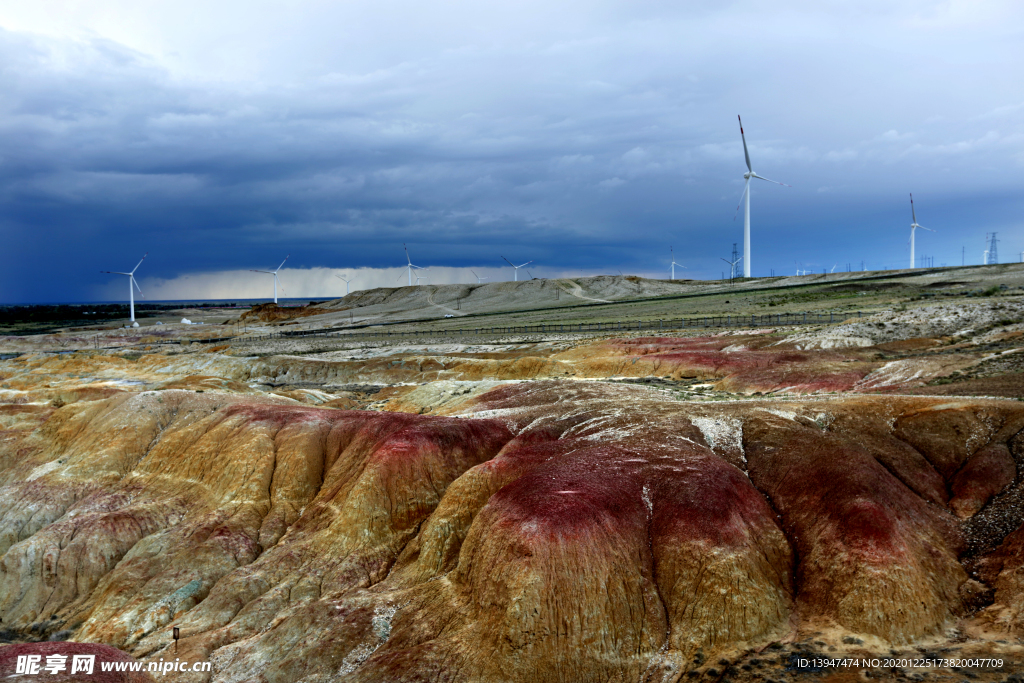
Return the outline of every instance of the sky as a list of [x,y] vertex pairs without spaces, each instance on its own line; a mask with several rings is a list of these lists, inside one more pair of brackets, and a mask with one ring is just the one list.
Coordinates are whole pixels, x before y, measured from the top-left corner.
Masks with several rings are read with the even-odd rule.
[[0,271],[0,304],[127,299],[127,278],[99,272],[129,270],[148,252],[136,275],[148,299],[271,297],[273,278],[250,269],[271,270],[289,255],[280,275],[284,296],[320,298],[345,294],[344,274],[352,290],[406,284],[404,244],[431,284],[513,279],[504,256],[539,278],[624,273],[667,279],[672,247],[679,277],[719,278],[736,242],[742,251],[743,215],[737,215],[746,170],[736,116],[742,118],[754,171],[792,187],[754,181],[751,197],[753,275],[907,266],[911,191],[920,224],[936,232],[918,232],[916,252],[939,264],[981,263],[987,233],[998,232],[1000,262],[1019,261],[1024,250],[1024,4],[1016,0],[927,0],[648,2],[557,0],[415,2],[408,0],[36,0],[0,3],[0,228],[5,266]]

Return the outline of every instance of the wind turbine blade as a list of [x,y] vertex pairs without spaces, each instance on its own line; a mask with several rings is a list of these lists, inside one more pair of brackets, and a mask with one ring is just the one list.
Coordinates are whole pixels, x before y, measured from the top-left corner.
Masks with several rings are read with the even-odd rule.
[[919,228],[924,229],[932,232],[936,232],[935,230],[927,228],[923,226],[919,225],[916,226]]
[[529,270],[526,270],[526,271],[528,275],[531,279],[534,279],[532,275]]
[[912,193],[910,193],[910,200],[912,211],[912,221],[916,226],[916,215],[913,202]]
[[471,274],[472,272],[475,277],[479,278],[479,275],[477,274],[471,268]]
[[720,259],[732,266],[734,263],[723,258]]
[[531,263],[533,263],[532,259],[531,261],[525,263],[518,266],[520,268],[530,264]]
[[753,173],[753,177],[773,183],[788,187],[793,187],[789,185],[778,181],[771,180]]
[[503,256],[500,257],[507,262],[511,266],[514,268],[517,268],[517,266],[516,266]]
[[148,255],[147,251],[142,258],[131,272],[133,274],[145,259]]
[[276,274],[272,271],[266,271],[260,270],[250,269],[251,272],[256,272],[270,274]]
[[739,126],[740,126],[741,138],[743,142],[744,151],[746,164],[749,172],[753,173],[745,138],[744,131],[743,131],[741,118],[738,114]]
[[133,275],[130,275],[131,282],[132,282],[137,290],[138,290],[139,294],[145,298],[144,294],[143,294],[141,289],[138,284]]
[[100,271],[101,273],[116,274],[132,275],[132,273],[115,271]]
[[273,271],[274,273],[278,272],[290,256],[290,254],[286,256],[286,257],[281,263],[275,271]]
[[749,178],[745,183],[744,189],[742,193],[738,205],[737,203],[736,211],[734,214],[734,221],[736,220],[739,211],[742,206],[747,193],[749,189]]
[[403,243],[403,247],[407,256],[407,261],[409,265],[413,265],[411,263],[411,259],[409,255],[407,247],[405,243]]

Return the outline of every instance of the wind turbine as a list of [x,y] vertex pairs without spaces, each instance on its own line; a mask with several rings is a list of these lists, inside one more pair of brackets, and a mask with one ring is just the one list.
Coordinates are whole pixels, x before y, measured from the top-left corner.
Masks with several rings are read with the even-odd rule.
[[478,284],[482,283],[484,279],[485,280],[489,278],[487,277],[482,277],[477,274],[471,268],[471,271],[473,274],[477,279]]
[[515,269],[515,273],[514,280],[517,281],[518,279],[517,274],[518,276],[518,269],[528,265],[533,262],[532,260],[521,265],[517,266],[513,264],[504,257],[502,256],[503,260],[504,260]]
[[428,279],[428,276],[416,276],[416,284],[418,287],[420,279]]
[[934,230],[926,228],[920,225],[916,221],[916,215],[913,202],[912,193],[910,193],[910,200],[912,212],[912,218],[910,244],[910,267],[911,269],[915,268],[915,230],[919,228],[934,232]]
[[679,264],[674,261],[674,252],[672,247],[670,245],[671,265],[671,276],[670,281],[674,279],[674,267],[678,265],[678,266],[685,269],[686,267]]
[[346,279],[345,277],[338,275],[335,276],[346,282],[346,297],[349,293],[349,284],[351,281],[351,279]]
[[281,263],[278,268],[272,271],[267,271],[251,269],[252,272],[256,272],[272,274],[274,278],[274,303],[278,304],[278,286],[279,282],[278,273],[290,256],[290,253]]
[[730,265],[731,269],[730,274],[730,279],[734,279],[736,275],[736,267],[739,262],[743,260],[743,256],[739,256],[735,261],[730,261],[724,258],[721,259]]
[[403,243],[404,250],[407,256],[408,268],[408,282],[409,286],[412,286],[412,280],[413,276],[412,273],[413,269],[426,269],[415,265],[411,263],[411,259],[408,252],[407,246]]
[[130,320],[134,323],[135,321],[134,308],[134,289],[138,288],[140,295],[144,297],[139,286],[134,277],[134,273],[148,255],[148,251],[138,263],[134,269],[129,272],[107,271],[101,271],[101,273],[114,274],[121,274],[129,276],[130,311]]
[[744,277],[751,278],[751,255],[750,232],[750,178],[757,178],[769,182],[789,187],[787,184],[765,178],[755,173],[752,169],[743,129],[741,117],[738,115],[741,135],[748,172],[744,174],[745,182],[745,186],[743,195],[744,207],[744,250],[743,254],[744,258]]

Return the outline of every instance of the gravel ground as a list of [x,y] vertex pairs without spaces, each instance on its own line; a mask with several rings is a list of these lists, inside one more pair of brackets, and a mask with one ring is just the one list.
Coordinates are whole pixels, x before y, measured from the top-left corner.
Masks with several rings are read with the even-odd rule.
[[860,320],[789,337],[779,344],[793,344],[802,349],[863,347],[888,342],[915,338],[955,336],[965,339],[975,333],[1004,321],[1020,324],[1024,319],[1024,298],[1016,296],[1005,298],[1001,297],[977,303],[956,302],[924,306],[910,310],[885,312]]

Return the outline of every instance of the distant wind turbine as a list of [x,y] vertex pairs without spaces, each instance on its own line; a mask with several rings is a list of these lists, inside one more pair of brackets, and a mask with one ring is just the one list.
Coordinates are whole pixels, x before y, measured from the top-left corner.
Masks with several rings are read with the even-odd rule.
[[351,281],[351,279],[346,279],[345,277],[338,275],[335,276],[346,282],[346,297],[349,293],[349,284]]
[[674,252],[672,247],[670,245],[671,267],[671,276],[670,280],[674,280],[674,269],[677,265],[680,267],[685,269],[686,267],[679,264],[674,261]]
[[479,284],[483,282],[483,280],[485,280],[489,278],[487,277],[482,277],[477,274],[471,269],[472,274],[477,278],[477,283]]
[[420,279],[427,280],[430,278],[427,276],[416,276],[416,284],[418,287]]
[[[290,253],[281,263],[278,268],[272,271],[267,271],[251,269],[254,272],[272,274],[274,278],[274,304],[278,303],[278,288],[279,282],[278,273],[290,256]],[[283,293],[283,287],[281,289]]]
[[517,266],[504,257],[502,256],[503,260],[504,260],[515,269],[514,281],[518,281],[518,269],[528,265],[533,262],[532,260],[521,265]]
[[408,267],[407,265],[408,273],[408,282],[409,286],[412,286],[412,281],[413,277],[412,273],[413,269],[426,269],[415,265],[411,263],[411,259],[408,252],[407,246],[403,242],[403,246],[407,257]]
[[148,255],[148,251],[138,263],[134,269],[129,272],[107,271],[102,271],[100,273],[129,275],[130,311],[130,320],[134,323],[135,321],[134,308],[134,290],[138,288],[140,296],[144,296],[134,277],[134,273]]
[[916,220],[916,215],[913,202],[912,193],[910,193],[910,200],[912,212],[912,218],[910,242],[910,267],[911,269],[915,268],[915,232],[917,228],[935,232],[934,230],[926,228],[918,224]]
[[751,253],[750,230],[750,178],[756,178],[788,187],[792,187],[787,184],[765,178],[755,173],[752,168],[743,130],[742,125],[742,121],[738,114],[741,136],[743,143],[746,165],[749,171],[744,174],[745,182],[745,186],[743,194],[744,210],[744,249],[743,253],[744,259],[744,277],[751,278]]
[[731,269],[730,274],[730,279],[734,279],[736,275],[736,267],[739,262],[743,260],[743,256],[739,256],[735,261],[730,261],[724,258],[720,259],[730,265]]

